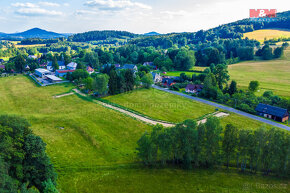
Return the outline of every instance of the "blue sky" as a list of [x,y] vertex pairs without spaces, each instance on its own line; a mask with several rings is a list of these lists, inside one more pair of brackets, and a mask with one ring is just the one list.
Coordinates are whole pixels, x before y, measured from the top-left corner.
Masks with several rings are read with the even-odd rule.
[[152,31],[156,31],[160,33],[181,32],[193,32],[202,29],[208,29],[226,23],[249,17],[249,9],[261,8],[276,9],[280,12],[290,9],[285,5],[286,1],[284,0],[267,1],[263,0],[197,0],[60,0],[0,0],[0,32],[12,33],[26,30],[35,27],[43,28],[44,29],[61,33],[70,33],[83,32],[93,30],[103,30],[107,29],[114,30],[124,30],[136,33],[144,33]]

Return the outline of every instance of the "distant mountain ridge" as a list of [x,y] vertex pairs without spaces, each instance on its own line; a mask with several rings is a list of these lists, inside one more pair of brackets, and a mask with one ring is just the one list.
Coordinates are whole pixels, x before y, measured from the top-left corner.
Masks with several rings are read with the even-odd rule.
[[153,32],[146,33],[143,35],[148,36],[154,36],[161,35],[161,34],[153,31]]
[[8,34],[7,34],[0,32],[0,39],[21,39],[19,40],[30,38],[35,38],[48,39],[55,38],[66,37],[67,35],[44,30],[39,28],[34,28],[23,32]]

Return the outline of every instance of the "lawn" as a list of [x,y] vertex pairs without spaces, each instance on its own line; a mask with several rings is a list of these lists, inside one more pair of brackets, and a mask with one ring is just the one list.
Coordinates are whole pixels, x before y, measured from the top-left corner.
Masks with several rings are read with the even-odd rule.
[[169,76],[176,76],[176,77],[180,76],[181,73],[185,73],[187,76],[192,77],[193,74],[201,74],[197,72],[183,71],[167,71],[166,74],[162,74],[162,75]]
[[235,64],[229,66],[229,72],[232,80],[236,80],[238,84],[241,88],[247,88],[250,81],[254,80],[258,80],[260,83],[260,92],[256,93],[259,95],[263,94],[264,91],[268,90],[272,90],[276,94],[285,97],[290,98],[290,47],[285,52],[282,59],[278,59],[266,61],[248,61]]
[[[210,191],[215,192],[261,192],[266,191],[255,184],[287,184],[286,180],[267,177],[240,174],[235,171],[228,173],[224,170],[219,171],[201,170],[186,171],[178,169],[159,169],[139,168],[136,152],[136,142],[145,131],[150,131],[151,127],[122,114],[82,99],[75,95],[54,99],[52,96],[68,92],[74,87],[70,84],[65,84],[46,87],[39,87],[25,76],[0,78],[0,114],[16,114],[27,118],[32,125],[33,131],[47,143],[47,151],[58,173],[58,187],[62,193],[80,192],[84,193],[105,192],[204,192]],[[152,106],[155,110],[170,111],[178,116],[180,106],[186,113],[181,113],[181,117],[187,114],[191,117],[199,116],[195,113],[189,112],[193,109],[199,112],[213,112],[212,108],[169,95],[167,100],[172,103],[175,108],[169,108],[165,106]],[[161,95],[166,96],[166,93],[157,92],[149,89],[151,95],[148,99],[157,97],[166,100]],[[282,192],[287,192],[290,188],[282,185],[282,189],[272,189],[269,191]],[[145,95],[148,90],[140,90]],[[174,103],[173,99],[179,101]]]
[[244,34],[244,38],[248,37],[250,39],[255,39],[260,42],[264,42],[265,38],[268,40],[270,39],[277,38],[281,38],[281,37],[285,38],[290,37],[290,31],[285,30],[271,29],[264,29],[260,30],[256,30],[252,32],[249,32]]
[[[154,89],[146,90],[148,89],[141,89],[133,92],[106,97],[105,99],[118,104],[125,107],[139,112],[156,119],[172,122],[178,123],[183,121],[187,119],[196,119],[208,114],[215,112],[216,108],[199,102],[169,93],[162,91]],[[229,123],[233,124],[242,129],[255,129],[263,126],[270,127],[269,125],[265,125],[258,121],[250,119],[249,118],[232,113],[230,113],[230,116],[221,118],[221,122],[224,127]]]
[[111,169],[105,168],[97,172],[73,172],[61,176],[60,181],[63,186],[60,187],[62,191],[75,193],[79,192],[86,193],[104,192],[113,193],[127,193],[131,192],[138,193],[194,193],[198,192],[213,193],[242,193],[283,192],[289,192],[288,180],[279,180],[275,178],[253,175],[241,174],[235,171],[237,170],[227,172],[225,171],[194,169],[190,171],[186,171],[179,169],[150,169],[128,168],[123,168]]
[[121,94],[113,96],[106,97],[105,99],[123,106],[134,110],[156,119],[178,123],[183,121],[187,119],[195,119],[200,117],[206,114],[212,113],[216,110],[214,107],[197,102],[178,96],[165,92],[154,89],[141,89],[129,93]]

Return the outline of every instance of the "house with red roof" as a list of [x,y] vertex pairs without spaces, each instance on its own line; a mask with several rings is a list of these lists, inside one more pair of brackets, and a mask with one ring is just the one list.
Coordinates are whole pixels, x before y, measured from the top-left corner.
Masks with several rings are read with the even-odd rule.
[[87,68],[87,72],[90,74],[94,73],[94,69],[89,66]]

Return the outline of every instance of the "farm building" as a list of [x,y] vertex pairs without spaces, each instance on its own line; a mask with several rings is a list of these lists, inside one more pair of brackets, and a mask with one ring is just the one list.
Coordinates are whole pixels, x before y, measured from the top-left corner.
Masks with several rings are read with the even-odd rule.
[[282,108],[273,106],[260,103],[256,108],[257,114],[266,118],[272,119],[276,121],[283,122],[287,121],[289,118],[289,114],[287,110],[287,109]]
[[56,76],[61,77],[62,77],[66,76],[69,71],[71,73],[75,71],[76,70],[56,70],[56,74],[55,72]]
[[60,82],[63,80],[53,75],[47,75],[44,77],[46,77],[48,81],[52,83]]
[[50,75],[52,73],[46,69],[41,68],[37,68],[39,69],[36,69],[34,74],[39,77],[42,78],[46,76],[46,75]]
[[202,91],[203,87],[203,85],[195,84],[188,84],[185,89],[186,92],[189,93],[198,93]]
[[78,64],[74,62],[72,62],[68,64],[67,67],[68,70],[76,70]]

